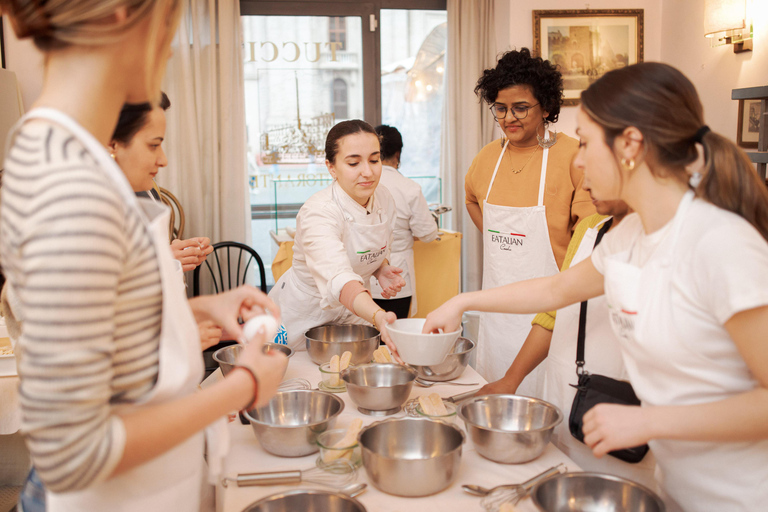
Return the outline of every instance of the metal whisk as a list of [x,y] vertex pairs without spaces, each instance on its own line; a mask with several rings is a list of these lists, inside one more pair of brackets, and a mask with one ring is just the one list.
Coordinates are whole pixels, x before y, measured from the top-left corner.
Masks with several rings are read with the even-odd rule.
[[481,500],[481,506],[488,512],[498,512],[502,504],[507,503],[515,505],[529,494],[532,488],[541,481],[553,475],[566,472],[567,469],[562,463],[520,484],[505,486],[499,488],[489,494]]
[[315,467],[303,470],[296,470],[238,474],[235,478],[226,477],[222,478],[222,486],[227,487],[230,482],[236,483],[238,487],[253,486],[286,485],[305,483],[313,483],[337,489],[341,488],[355,481],[357,476],[357,467],[350,460],[341,459],[333,462],[322,469]]

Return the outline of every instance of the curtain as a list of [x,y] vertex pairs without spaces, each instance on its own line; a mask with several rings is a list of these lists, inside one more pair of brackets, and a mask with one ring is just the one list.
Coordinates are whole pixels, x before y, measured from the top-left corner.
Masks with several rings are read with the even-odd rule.
[[173,44],[173,55],[169,61],[164,88],[171,102],[167,117],[166,149],[169,163],[167,169],[160,172],[158,182],[178,197],[184,209],[186,223],[184,238],[207,235],[214,242],[229,240],[251,244],[250,204],[247,186],[246,145],[242,37],[239,2],[230,0],[184,0],[186,4],[180,25]]
[[489,110],[482,104],[474,93],[475,86],[484,69],[494,66],[496,62],[494,16],[494,0],[448,0],[448,46],[446,102],[444,110],[442,142],[441,175],[445,188],[445,196],[453,209],[448,220],[449,228],[462,232],[462,291],[480,290],[482,282],[482,236],[467,213],[465,207],[464,178],[474,157],[484,145],[492,140],[494,124]]

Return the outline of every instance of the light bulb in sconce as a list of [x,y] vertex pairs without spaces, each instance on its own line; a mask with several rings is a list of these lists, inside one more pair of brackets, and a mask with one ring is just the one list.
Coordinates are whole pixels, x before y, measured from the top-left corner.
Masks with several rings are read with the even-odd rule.
[[705,36],[711,40],[711,47],[729,44],[734,44],[734,53],[738,53],[752,50],[752,26],[750,10],[752,0],[705,0],[704,7],[704,28]]

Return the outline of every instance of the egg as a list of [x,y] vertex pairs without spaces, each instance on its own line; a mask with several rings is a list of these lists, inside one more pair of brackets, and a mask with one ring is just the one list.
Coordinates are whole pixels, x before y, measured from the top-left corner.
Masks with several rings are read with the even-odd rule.
[[246,342],[250,342],[262,328],[264,329],[266,342],[271,342],[273,341],[278,329],[278,324],[276,320],[273,316],[267,314],[263,314],[250,319],[243,325],[243,335]]

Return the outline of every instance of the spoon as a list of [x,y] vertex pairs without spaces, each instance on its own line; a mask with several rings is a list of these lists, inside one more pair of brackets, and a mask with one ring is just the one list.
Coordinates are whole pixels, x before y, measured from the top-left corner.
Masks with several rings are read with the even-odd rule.
[[338,492],[345,494],[351,497],[355,497],[361,494],[365,491],[367,487],[367,483],[353,483],[339,489],[338,488]]
[[416,378],[415,381],[416,384],[422,387],[431,387],[437,384],[444,385],[467,386],[478,386],[480,383],[462,383],[446,381],[441,382],[435,381],[430,381],[424,380],[420,378]]
[[540,481],[552,475],[567,471],[567,470],[562,463],[557,466],[548,469],[521,484],[504,484],[493,487],[489,489],[478,485],[470,484],[462,485],[462,489],[469,494],[482,497],[486,496],[499,489],[517,489],[521,488],[527,491]]

